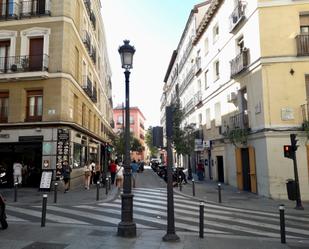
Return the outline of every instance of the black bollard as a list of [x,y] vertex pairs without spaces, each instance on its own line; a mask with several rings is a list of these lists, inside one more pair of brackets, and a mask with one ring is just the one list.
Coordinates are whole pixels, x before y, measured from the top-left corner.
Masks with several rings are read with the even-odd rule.
[[111,190],[111,176],[108,177],[108,182],[109,190]]
[[96,188],[97,186],[96,198],[97,202],[99,199],[99,193],[100,183],[101,182],[97,181],[97,185]]
[[17,202],[17,194],[18,184],[16,181],[14,184],[14,202]]
[[41,223],[41,227],[45,227],[46,216],[47,204],[47,196],[48,198],[47,194],[43,194],[42,210]]
[[280,219],[280,229],[281,239],[281,243],[285,244],[286,243],[286,239],[285,222],[285,216],[284,211],[285,213],[285,208],[283,204],[282,203],[279,207]]
[[192,193],[194,197],[195,195],[195,182],[193,177],[192,182]]
[[204,238],[204,202],[202,201],[200,202],[199,211],[200,215],[199,230],[199,236],[200,238]]
[[58,182],[54,183],[54,203],[57,203],[57,195],[58,187],[58,183],[56,183]]
[[108,178],[106,178],[105,181],[105,186],[106,188],[105,187],[106,191],[106,195],[108,195]]
[[182,191],[182,183],[181,176],[179,176],[179,190]]
[[222,203],[221,190],[221,183],[218,183],[218,202],[221,203]]

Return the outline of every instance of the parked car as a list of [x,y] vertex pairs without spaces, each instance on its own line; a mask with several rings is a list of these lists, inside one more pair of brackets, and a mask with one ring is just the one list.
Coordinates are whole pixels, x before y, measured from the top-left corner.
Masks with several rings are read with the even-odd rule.
[[8,225],[6,218],[7,220],[7,218],[5,210],[5,201],[2,195],[0,193],[0,222],[2,229],[7,229]]

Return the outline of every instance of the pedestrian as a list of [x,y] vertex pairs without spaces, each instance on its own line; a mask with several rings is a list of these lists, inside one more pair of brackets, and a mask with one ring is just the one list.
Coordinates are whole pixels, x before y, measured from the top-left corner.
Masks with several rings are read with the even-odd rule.
[[90,184],[91,168],[90,164],[88,163],[90,162],[87,162],[84,167],[84,179],[85,189],[88,189],[89,191]]
[[132,172],[133,188],[137,187],[136,186],[136,179],[139,167],[135,160],[133,160],[130,165],[131,167]]
[[28,181],[27,182],[28,178],[28,168],[27,164],[24,164],[22,168],[22,182],[23,186],[26,186]]
[[109,165],[109,171],[111,175],[111,181],[113,185],[115,183],[115,179],[117,168],[118,160],[116,164],[114,160],[111,160],[111,163]]
[[90,165],[91,169],[90,180],[90,184],[95,184],[94,180],[95,176],[94,178],[95,174],[95,165],[96,165],[94,161],[92,161]]
[[70,179],[70,175],[72,171],[72,169],[69,165],[67,161],[65,161],[63,162],[62,171],[62,175],[64,183],[65,189],[64,193],[67,193],[69,191]]
[[16,183],[21,184],[22,182],[22,165],[19,160],[16,160],[14,164],[13,163],[13,167],[14,183]]
[[95,168],[94,183],[96,184],[99,180],[100,182],[101,168],[99,163],[98,163],[96,163]]
[[198,179],[199,181],[203,181],[204,179],[204,165],[201,159],[200,159],[198,164],[197,167],[197,171]]
[[187,181],[185,173],[183,172],[183,168],[181,167],[179,168],[178,169],[178,174],[180,177],[181,184],[183,181],[186,185],[187,183]]
[[116,165],[116,174],[115,178],[116,178],[115,184],[116,182],[116,187],[120,188],[118,189],[122,188],[123,184],[123,167],[119,165]]

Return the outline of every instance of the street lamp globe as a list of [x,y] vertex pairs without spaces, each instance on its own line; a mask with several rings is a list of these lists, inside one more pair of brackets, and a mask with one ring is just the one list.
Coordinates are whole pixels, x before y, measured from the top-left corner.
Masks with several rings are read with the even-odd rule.
[[133,56],[135,52],[135,48],[129,44],[131,42],[128,40],[124,40],[124,45],[120,46],[118,50],[119,53],[121,57],[122,68],[126,69],[127,70],[132,68],[133,66]]

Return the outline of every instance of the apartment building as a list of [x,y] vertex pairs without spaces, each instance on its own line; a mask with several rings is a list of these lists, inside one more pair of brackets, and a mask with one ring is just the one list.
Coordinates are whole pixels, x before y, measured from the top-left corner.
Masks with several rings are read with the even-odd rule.
[[[283,157],[283,144],[290,144],[290,133],[296,133],[299,140],[297,155],[301,195],[303,199],[309,199],[309,170],[307,136],[302,126],[308,121],[307,97],[308,93],[309,37],[308,28],[309,1],[280,0],[276,1],[259,0],[249,1],[227,1],[214,0],[208,1],[207,10],[202,19],[192,32],[192,46],[186,63],[193,71],[185,70],[188,76],[188,81],[178,66],[183,57],[179,48],[175,51],[165,78],[163,97],[168,102],[169,97],[178,92],[179,99],[186,114],[184,124],[194,124],[198,134],[194,156],[195,162],[200,159],[205,161],[206,174],[208,178],[235,186],[242,190],[248,191],[269,197],[287,199],[286,180],[294,177],[292,160]],[[161,100],[162,110],[165,102]]]
[[69,164],[73,166],[72,179],[71,184],[78,184],[82,179],[83,173],[82,168],[87,161],[94,161],[103,165],[106,160],[113,135],[112,124],[111,72],[106,47],[104,28],[100,10],[101,10],[101,0],[1,0],[0,5],[0,135],[0,165],[12,176],[12,167],[14,161],[18,160],[28,167],[28,175],[34,176],[24,183],[33,186],[37,186],[39,182],[41,171],[47,169],[53,170],[55,177],[59,176],[63,164]]
[[[130,107],[130,131],[133,135],[134,137],[138,139],[143,147],[146,148],[145,137],[145,124],[146,118],[138,107]],[[115,125],[114,128],[114,132],[119,134],[119,133],[124,131],[125,127],[125,107],[121,105],[117,105],[113,110],[113,116]],[[141,152],[134,152],[136,151],[131,152],[131,160],[145,160],[146,158],[146,152],[145,150]]]

